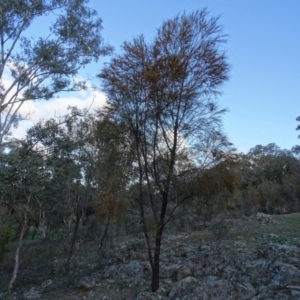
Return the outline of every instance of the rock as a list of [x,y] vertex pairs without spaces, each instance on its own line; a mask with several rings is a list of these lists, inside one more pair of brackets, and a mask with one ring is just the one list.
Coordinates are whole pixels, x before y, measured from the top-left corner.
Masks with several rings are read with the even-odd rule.
[[273,240],[278,238],[279,236],[275,234],[271,233],[265,233],[262,235],[263,239],[272,239],[270,240],[274,239]]
[[259,211],[256,215],[256,219],[259,223],[264,225],[269,224],[275,224],[276,222],[271,216],[260,212]]
[[77,288],[80,291],[86,291],[93,288],[96,284],[94,279],[92,278],[87,277],[83,277],[78,283]]
[[237,271],[235,267],[231,265],[226,266],[223,270],[222,277],[221,275],[222,279],[228,279],[232,278]]
[[203,282],[206,284],[212,285],[213,283],[218,281],[218,277],[209,275],[207,277],[206,275],[203,279]]
[[279,275],[275,275],[271,281],[268,286],[269,289],[278,289],[280,286],[283,278],[281,278],[283,277]]
[[286,286],[286,288],[287,288],[300,291],[300,286],[295,286],[289,285],[291,286]]
[[198,250],[201,251],[210,251],[211,250],[211,246],[207,245],[202,245],[198,247]]
[[300,291],[296,290],[291,290],[291,295],[294,296],[299,296],[300,295]]
[[126,264],[121,265],[118,270],[119,275],[123,278],[132,277],[142,277],[144,272],[144,268],[143,267],[138,261],[134,260]]
[[139,293],[136,299],[137,300],[165,300],[169,299],[168,297],[164,297],[160,295],[156,294],[158,293],[146,292],[143,292]]
[[50,279],[45,281],[41,284],[41,286],[44,290],[45,289],[52,285],[53,283],[54,282]]
[[27,292],[24,292],[24,299],[29,300],[35,299],[39,299],[41,298],[41,294],[39,290],[37,288],[33,287]]
[[110,278],[116,276],[118,274],[118,270],[116,265],[112,265],[112,266],[107,267],[104,272],[103,277],[106,278]]
[[177,282],[172,286],[170,291],[169,296],[172,299],[178,297],[183,297],[184,295],[191,294],[196,287],[197,285],[196,283],[198,282],[196,278],[191,276],[189,276]]
[[176,277],[178,271],[181,267],[181,265],[177,264],[171,264],[173,265],[161,266],[160,275],[161,278],[171,278]]
[[179,269],[177,273],[177,279],[180,280],[181,280],[189,276],[192,276],[193,275],[193,271],[188,267],[183,267]]
[[254,288],[250,283],[246,282],[242,283],[239,283],[235,285],[235,290],[237,291],[239,296],[243,299],[250,299],[254,296],[256,292]]

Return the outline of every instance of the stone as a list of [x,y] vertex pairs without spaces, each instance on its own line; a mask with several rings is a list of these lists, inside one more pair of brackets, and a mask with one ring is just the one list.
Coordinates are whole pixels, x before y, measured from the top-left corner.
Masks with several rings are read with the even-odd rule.
[[192,276],[193,275],[193,271],[188,267],[183,267],[179,269],[177,273],[177,279],[180,280],[181,280],[189,276]]
[[287,288],[300,291],[300,286],[296,286],[290,285],[285,287]]
[[126,264],[121,265],[118,270],[118,274],[123,278],[132,277],[139,277],[143,276],[144,270],[143,266],[136,260],[133,260]]
[[156,293],[148,292],[143,292],[139,293],[136,299],[137,300],[165,300],[169,299],[168,297],[164,297]]
[[87,277],[83,277],[78,283],[77,288],[80,291],[86,291],[92,289],[96,284],[94,279],[92,278]]
[[178,271],[181,267],[181,265],[179,264],[173,264],[171,265],[163,266],[163,265],[161,266],[160,275],[161,278],[170,278],[176,276],[176,275]]
[[275,224],[276,222],[271,216],[260,212],[259,211],[256,215],[256,219],[259,223],[263,225],[270,224]]
[[248,299],[252,298],[255,294],[256,292],[253,286],[248,282],[243,282],[245,283],[239,283],[235,285],[235,288],[239,295],[244,299]]
[[54,282],[50,279],[49,279],[45,281],[41,284],[41,286],[44,290],[45,289],[52,285],[53,283]]
[[296,290],[291,290],[291,295],[294,296],[299,296],[300,295],[300,291]]
[[28,300],[39,299],[41,298],[41,294],[39,290],[37,288],[33,287],[27,292],[24,292],[24,299]]
[[203,279],[203,282],[206,284],[212,285],[214,282],[218,281],[218,277],[210,275],[207,276],[206,275]]

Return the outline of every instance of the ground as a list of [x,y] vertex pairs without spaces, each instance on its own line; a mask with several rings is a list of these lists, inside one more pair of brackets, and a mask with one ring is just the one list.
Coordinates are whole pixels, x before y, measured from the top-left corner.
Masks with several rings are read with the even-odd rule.
[[10,294],[4,293],[12,270],[13,256],[12,251],[2,263],[0,274],[0,299],[43,299],[47,300],[62,299],[111,299],[115,300],[128,299],[226,299],[300,299],[300,213],[271,216],[260,214],[249,217],[218,219],[205,230],[191,232],[167,233],[164,237],[161,259],[160,288],[156,293],[150,293],[151,268],[147,260],[147,254],[142,236],[117,237],[99,254],[97,241],[85,240],[78,244],[70,271],[63,269],[68,245],[58,241],[39,242],[35,241],[26,241],[22,250],[21,268],[14,292]]

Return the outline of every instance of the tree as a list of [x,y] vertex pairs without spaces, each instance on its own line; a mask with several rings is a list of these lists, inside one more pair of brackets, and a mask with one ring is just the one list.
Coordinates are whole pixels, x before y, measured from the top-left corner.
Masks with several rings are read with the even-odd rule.
[[[292,148],[292,152],[299,157],[300,151],[300,145],[297,145]],[[296,130],[300,130],[300,124],[298,124],[298,127],[297,125]],[[300,116],[296,118],[296,121],[300,122]],[[300,135],[298,135],[298,138],[300,138]]]
[[127,160],[121,144],[121,129],[116,126],[105,116],[98,116],[78,111],[77,116],[68,120],[62,124],[56,120],[52,119],[38,123],[27,131],[27,140],[30,148],[40,152],[44,156],[45,162],[51,173],[51,180],[45,188],[49,194],[49,203],[53,203],[57,214],[44,214],[48,219],[47,224],[51,222],[51,217],[58,215],[61,220],[67,221],[74,220],[73,232],[67,262],[67,268],[71,268],[71,261],[80,225],[86,223],[88,207],[106,219],[106,233],[110,222],[124,212],[125,198],[120,196],[126,183],[126,178],[123,174],[126,170],[126,164]]
[[2,146],[1,144],[0,161],[0,188],[1,202],[9,209],[8,211],[12,214],[16,214],[19,222],[20,222],[20,233],[18,243],[15,254],[15,263],[12,277],[9,284],[9,290],[11,290],[17,277],[19,266],[19,258],[25,232],[27,228],[30,219],[34,218],[39,211],[45,204],[45,189],[46,181],[49,180],[49,175],[42,156],[38,153],[34,151],[28,151],[28,145],[23,142],[16,142]]
[[96,166],[97,166],[97,179],[98,189],[97,196],[94,202],[97,213],[102,219],[105,224],[99,245],[99,251],[101,250],[108,235],[108,230],[111,223],[120,224],[126,213],[129,207],[126,187],[128,184],[129,173],[132,168],[131,163],[132,163],[130,153],[126,147],[122,128],[115,123],[111,121],[107,115],[103,115],[95,122],[96,126],[94,132],[94,141],[98,154]]
[[[159,268],[162,237],[164,229],[171,219],[177,207],[192,196],[192,192],[185,189],[177,189],[179,180],[184,177],[195,176],[197,168],[178,168],[180,162],[184,156],[198,167],[201,160],[200,155],[196,150],[198,145],[204,140],[214,136],[223,145],[228,144],[221,131],[221,117],[226,110],[218,108],[216,97],[219,93],[220,86],[227,80],[229,67],[223,48],[226,37],[221,32],[218,18],[209,17],[208,11],[204,9],[190,14],[185,13],[167,21],[158,29],[156,37],[152,43],[147,44],[143,36],[136,38],[131,42],[124,42],[123,47],[123,53],[115,56],[99,75],[102,80],[104,89],[108,96],[108,110],[114,114],[115,120],[121,124],[134,157],[135,176],[130,181],[138,187],[138,193],[133,195],[139,205],[142,224],[147,245],[149,259],[152,270],[152,290],[156,291],[159,287]],[[151,239],[146,215],[150,210],[155,224],[154,253],[152,252]],[[218,149],[209,148],[205,151],[217,159]]]
[[[300,116],[296,118],[296,121],[300,122]],[[300,124],[299,124],[296,129],[296,130],[300,130]],[[300,138],[300,135],[297,137]]]
[[272,143],[265,146],[258,145],[253,148],[245,155],[241,156],[238,166],[242,179],[241,189],[243,201],[242,204],[247,206],[247,213],[252,213],[254,208],[260,210],[266,213],[277,213],[298,211],[299,207],[299,161],[292,151],[283,149]]
[[94,170],[90,165],[86,166],[86,162],[84,152],[85,142],[88,136],[84,136],[84,133],[88,134],[87,126],[81,126],[84,122],[79,122],[78,118],[72,118],[62,125],[54,119],[47,120],[46,122],[40,122],[28,130],[27,135],[28,142],[33,150],[35,149],[44,154],[45,161],[51,172],[51,183],[46,187],[48,192],[50,192],[52,196],[50,201],[55,203],[56,209],[65,222],[75,217],[75,223],[71,243],[67,260],[67,268],[70,268],[74,248],[77,236],[80,221],[85,217],[87,206],[93,191],[90,184],[95,180],[88,175]]
[[[86,6],[87,0],[39,0],[33,1],[21,0],[2,0],[0,10],[0,144],[8,133],[12,125],[17,125],[18,121],[25,117],[19,114],[20,107],[27,101],[46,100],[51,99],[61,91],[76,91],[86,88],[85,81],[77,81],[76,76],[79,69],[94,60],[98,60],[99,56],[109,54],[113,48],[104,44],[100,34],[102,27],[102,22],[95,11]],[[57,16],[45,37],[40,37],[35,40],[26,36],[26,31],[36,19],[50,16]],[[5,79],[9,74],[12,78],[9,83],[5,83]]]

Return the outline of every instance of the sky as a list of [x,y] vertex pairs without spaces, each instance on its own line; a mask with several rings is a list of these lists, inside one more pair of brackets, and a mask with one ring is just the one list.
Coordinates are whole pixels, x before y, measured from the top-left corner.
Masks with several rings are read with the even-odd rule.
[[[120,52],[120,47],[124,41],[130,41],[138,35],[143,34],[147,41],[151,41],[163,21],[173,17],[179,13],[190,12],[207,7],[210,12],[211,16],[220,16],[220,23],[223,27],[223,33],[228,34],[228,41],[225,48],[231,68],[230,78],[221,89],[222,93],[219,99],[220,106],[228,108],[229,112],[223,118],[225,132],[238,151],[247,152],[253,147],[259,144],[264,145],[275,143],[282,148],[290,149],[300,141],[297,137],[300,133],[295,130],[297,126],[296,117],[300,115],[300,0],[254,0],[250,1],[232,0],[115,0],[108,1],[91,0],[89,5],[97,10],[103,21],[103,31],[101,36],[115,48],[115,53]],[[105,96],[100,92],[84,92],[75,94],[67,95],[49,102],[37,102],[24,107],[24,112],[30,108],[32,121],[36,122],[40,117],[46,118],[63,113],[68,105],[76,105],[80,108],[92,105],[93,109],[105,102]],[[96,77],[105,62],[111,58],[106,57],[82,70],[79,76],[92,78],[90,83],[100,87],[100,82]],[[30,122],[25,122],[14,132],[17,136],[23,134]],[[34,34],[44,34],[37,24],[34,29]]]

